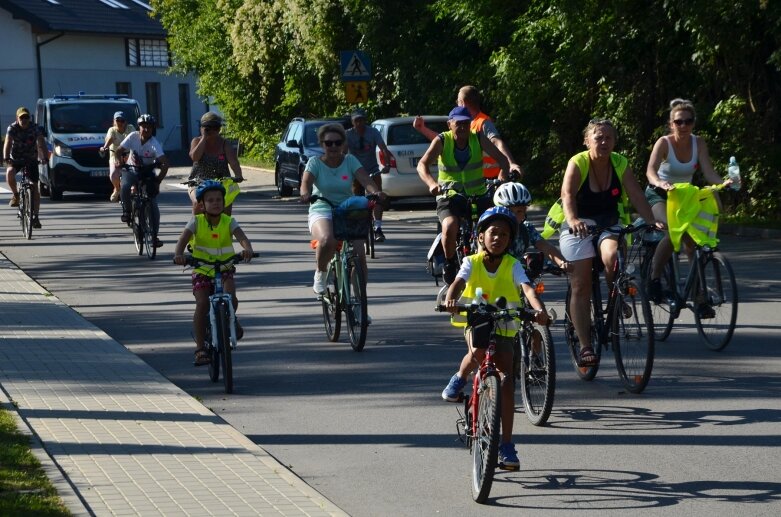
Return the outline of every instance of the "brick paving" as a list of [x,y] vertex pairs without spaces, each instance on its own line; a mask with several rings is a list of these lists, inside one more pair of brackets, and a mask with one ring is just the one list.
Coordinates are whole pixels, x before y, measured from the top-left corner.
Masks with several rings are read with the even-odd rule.
[[42,443],[44,466],[74,515],[117,515],[322,516],[346,514],[268,454],[113,339],[41,287],[0,254],[0,395],[0,401],[6,409],[16,407],[20,418],[31,431],[34,441]]

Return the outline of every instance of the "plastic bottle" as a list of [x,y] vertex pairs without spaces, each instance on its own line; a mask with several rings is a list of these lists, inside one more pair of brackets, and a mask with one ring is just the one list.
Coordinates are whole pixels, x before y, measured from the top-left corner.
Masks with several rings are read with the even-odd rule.
[[483,291],[481,287],[477,287],[475,290],[475,295],[473,303],[475,305],[481,305],[485,303],[483,297]]
[[729,160],[728,172],[728,176],[732,181],[731,190],[737,191],[741,189],[741,184],[740,169],[735,157],[733,155]]

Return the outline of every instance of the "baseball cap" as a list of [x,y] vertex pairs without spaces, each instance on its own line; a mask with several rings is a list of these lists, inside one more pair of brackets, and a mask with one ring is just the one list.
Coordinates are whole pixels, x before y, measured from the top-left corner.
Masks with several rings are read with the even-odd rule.
[[366,111],[361,108],[358,108],[353,111],[351,115],[351,119],[364,118],[368,117],[367,116]]
[[450,111],[449,116],[449,120],[460,121],[472,120],[472,117],[469,112],[467,108],[463,106],[457,106]]
[[29,116],[30,114],[29,110],[25,107],[19,107],[16,112],[16,116],[19,117],[23,115],[25,115]]
[[114,120],[119,119],[124,119],[126,118],[123,111],[118,111],[114,113],[113,118]]

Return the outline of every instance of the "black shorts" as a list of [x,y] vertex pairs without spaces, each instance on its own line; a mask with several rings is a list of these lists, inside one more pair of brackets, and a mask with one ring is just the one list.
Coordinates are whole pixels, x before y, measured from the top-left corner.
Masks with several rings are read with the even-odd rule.
[[[459,194],[437,200],[437,215],[440,222],[444,221],[445,218],[452,216],[460,218],[466,218],[471,217],[471,208],[467,197]],[[487,195],[478,198],[476,203],[477,207],[477,215],[478,217],[489,208],[493,206],[493,199]]]
[[36,160],[28,161],[30,160],[12,160],[12,166],[18,173],[22,168],[26,167],[26,176],[31,182],[35,183],[39,181],[39,176],[38,161]]

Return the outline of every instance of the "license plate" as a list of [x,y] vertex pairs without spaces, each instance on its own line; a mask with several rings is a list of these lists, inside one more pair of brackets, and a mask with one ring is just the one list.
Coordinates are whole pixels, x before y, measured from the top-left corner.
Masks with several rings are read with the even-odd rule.
[[410,165],[412,168],[416,168],[418,163],[419,163],[420,157],[412,157],[414,158],[410,158]]
[[93,177],[106,177],[110,174],[108,169],[101,169],[99,170],[91,170],[90,172],[90,176]]

